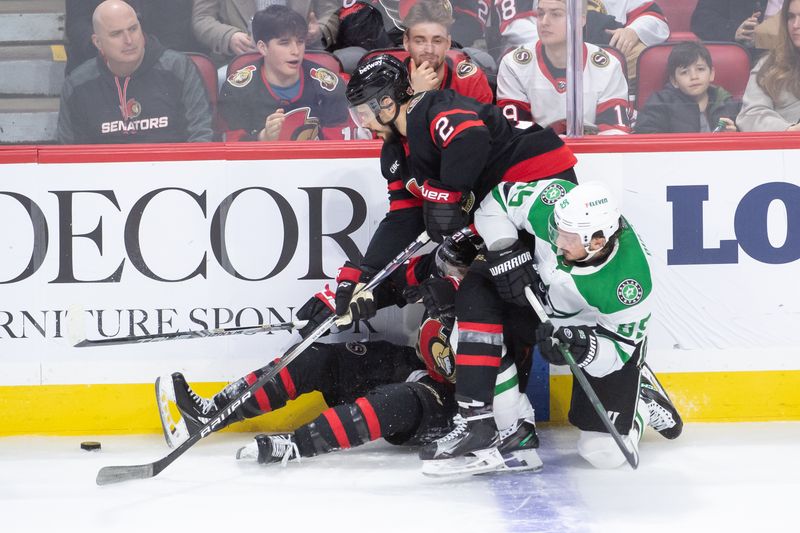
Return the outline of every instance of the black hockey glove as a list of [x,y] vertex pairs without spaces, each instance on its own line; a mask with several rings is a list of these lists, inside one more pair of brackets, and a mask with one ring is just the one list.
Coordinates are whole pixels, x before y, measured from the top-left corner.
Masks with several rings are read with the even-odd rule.
[[334,313],[335,307],[335,296],[327,284],[324,290],[317,293],[306,302],[296,313],[296,318],[300,320],[307,320],[308,324],[298,330],[303,339]]
[[483,240],[476,232],[474,226],[470,225],[457,231],[443,241],[436,250],[435,260],[439,273],[443,276],[454,276],[462,278],[466,275],[466,271],[484,246]]
[[360,269],[348,261],[339,271],[337,278],[338,287],[335,296],[335,311],[338,318],[335,323],[339,329],[349,329],[356,321],[370,319],[375,316],[377,309],[372,292],[360,290],[369,279],[369,276]]
[[562,327],[555,330],[551,322],[539,324],[536,330],[535,335],[536,342],[544,358],[552,364],[557,365],[566,365],[567,363],[563,355],[556,345],[556,340],[566,346],[570,351],[578,367],[585,367],[595,358],[597,351],[597,339],[593,329],[588,326],[572,326]]
[[455,297],[457,289],[457,281],[451,278],[442,278],[437,277],[424,280],[418,287],[419,293],[427,312],[430,317],[438,320],[447,327],[452,330],[455,319]]
[[467,195],[446,186],[437,180],[427,180],[421,190],[423,198],[423,216],[426,229],[430,237],[434,242],[441,243],[445,237],[452,234],[469,223],[469,213],[474,202],[474,196],[471,192]]
[[520,306],[529,306],[524,290],[526,286],[538,287],[540,282],[538,274],[535,270],[531,251],[518,240],[514,245],[499,251],[487,251],[486,257],[490,272],[499,295],[504,301]]

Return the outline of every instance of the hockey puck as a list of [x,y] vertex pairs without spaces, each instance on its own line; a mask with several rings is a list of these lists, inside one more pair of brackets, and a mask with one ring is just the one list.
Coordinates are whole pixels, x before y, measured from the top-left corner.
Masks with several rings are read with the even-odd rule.
[[100,450],[101,446],[100,442],[92,441],[84,441],[86,442],[82,442],[80,446],[82,450],[91,451]]

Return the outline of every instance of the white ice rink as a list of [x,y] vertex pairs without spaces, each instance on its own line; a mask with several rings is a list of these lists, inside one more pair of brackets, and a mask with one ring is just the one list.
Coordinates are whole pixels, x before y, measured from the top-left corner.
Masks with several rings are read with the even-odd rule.
[[[185,533],[385,532],[444,533],[673,531],[677,532],[798,531],[798,496],[800,492],[800,423],[743,423],[735,424],[688,424],[679,440],[668,441],[651,431],[641,445],[641,466],[634,472],[626,466],[614,471],[596,471],[587,466],[574,452],[575,430],[560,425],[540,428],[542,473],[480,476],[461,481],[431,480],[421,475],[415,452],[381,443],[288,464],[287,468],[238,462],[234,458],[235,449],[250,441],[250,434],[220,434],[203,440],[155,478],[102,487],[95,486],[95,476],[100,466],[145,463],[159,458],[168,452],[161,436],[101,437],[0,437],[0,531],[7,533],[46,531]],[[82,440],[101,440],[101,452],[83,452],[78,446]]]

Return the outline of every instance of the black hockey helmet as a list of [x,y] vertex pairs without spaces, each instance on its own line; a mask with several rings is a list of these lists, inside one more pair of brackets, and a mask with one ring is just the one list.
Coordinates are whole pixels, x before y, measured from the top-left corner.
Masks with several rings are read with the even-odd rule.
[[[413,95],[408,72],[405,66],[400,60],[389,54],[382,54],[377,56],[363,60],[357,65],[346,88],[346,96],[350,104],[350,110],[354,120],[359,126],[363,126],[373,118],[377,118],[379,123],[386,124],[393,122],[399,112],[399,105],[409,100]],[[380,119],[381,101],[388,96],[396,105],[395,115],[390,121],[385,122]]]

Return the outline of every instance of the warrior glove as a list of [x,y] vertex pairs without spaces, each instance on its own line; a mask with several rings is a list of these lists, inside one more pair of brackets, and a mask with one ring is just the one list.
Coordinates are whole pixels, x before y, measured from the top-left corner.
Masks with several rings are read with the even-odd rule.
[[323,322],[331,316],[335,309],[335,295],[330,289],[327,284],[324,290],[317,293],[308,300],[296,313],[296,318],[300,320],[304,320],[308,321],[307,325],[299,329],[300,334],[304,339]]
[[594,359],[597,353],[597,340],[594,330],[588,326],[568,326],[555,329],[551,322],[547,322],[539,325],[535,333],[536,342],[544,358],[552,364],[557,365],[566,365],[567,362],[557,345],[559,343],[564,344],[570,351],[576,364],[580,367],[585,367]]
[[529,306],[528,300],[525,295],[525,286],[539,287],[540,282],[539,277],[534,265],[531,252],[518,240],[513,246],[497,251],[488,251],[486,257],[490,272],[499,295],[504,301],[520,306]]
[[348,261],[339,271],[337,278],[338,287],[335,296],[335,312],[338,317],[335,323],[339,329],[349,329],[355,321],[366,320],[375,316],[377,309],[372,292],[361,290],[370,277],[353,264]]
[[473,193],[465,194],[448,187],[439,181],[430,179],[424,183],[421,192],[423,199],[423,214],[425,226],[429,235],[434,242],[441,243],[445,237],[452,234],[469,223],[470,210],[474,201]]

